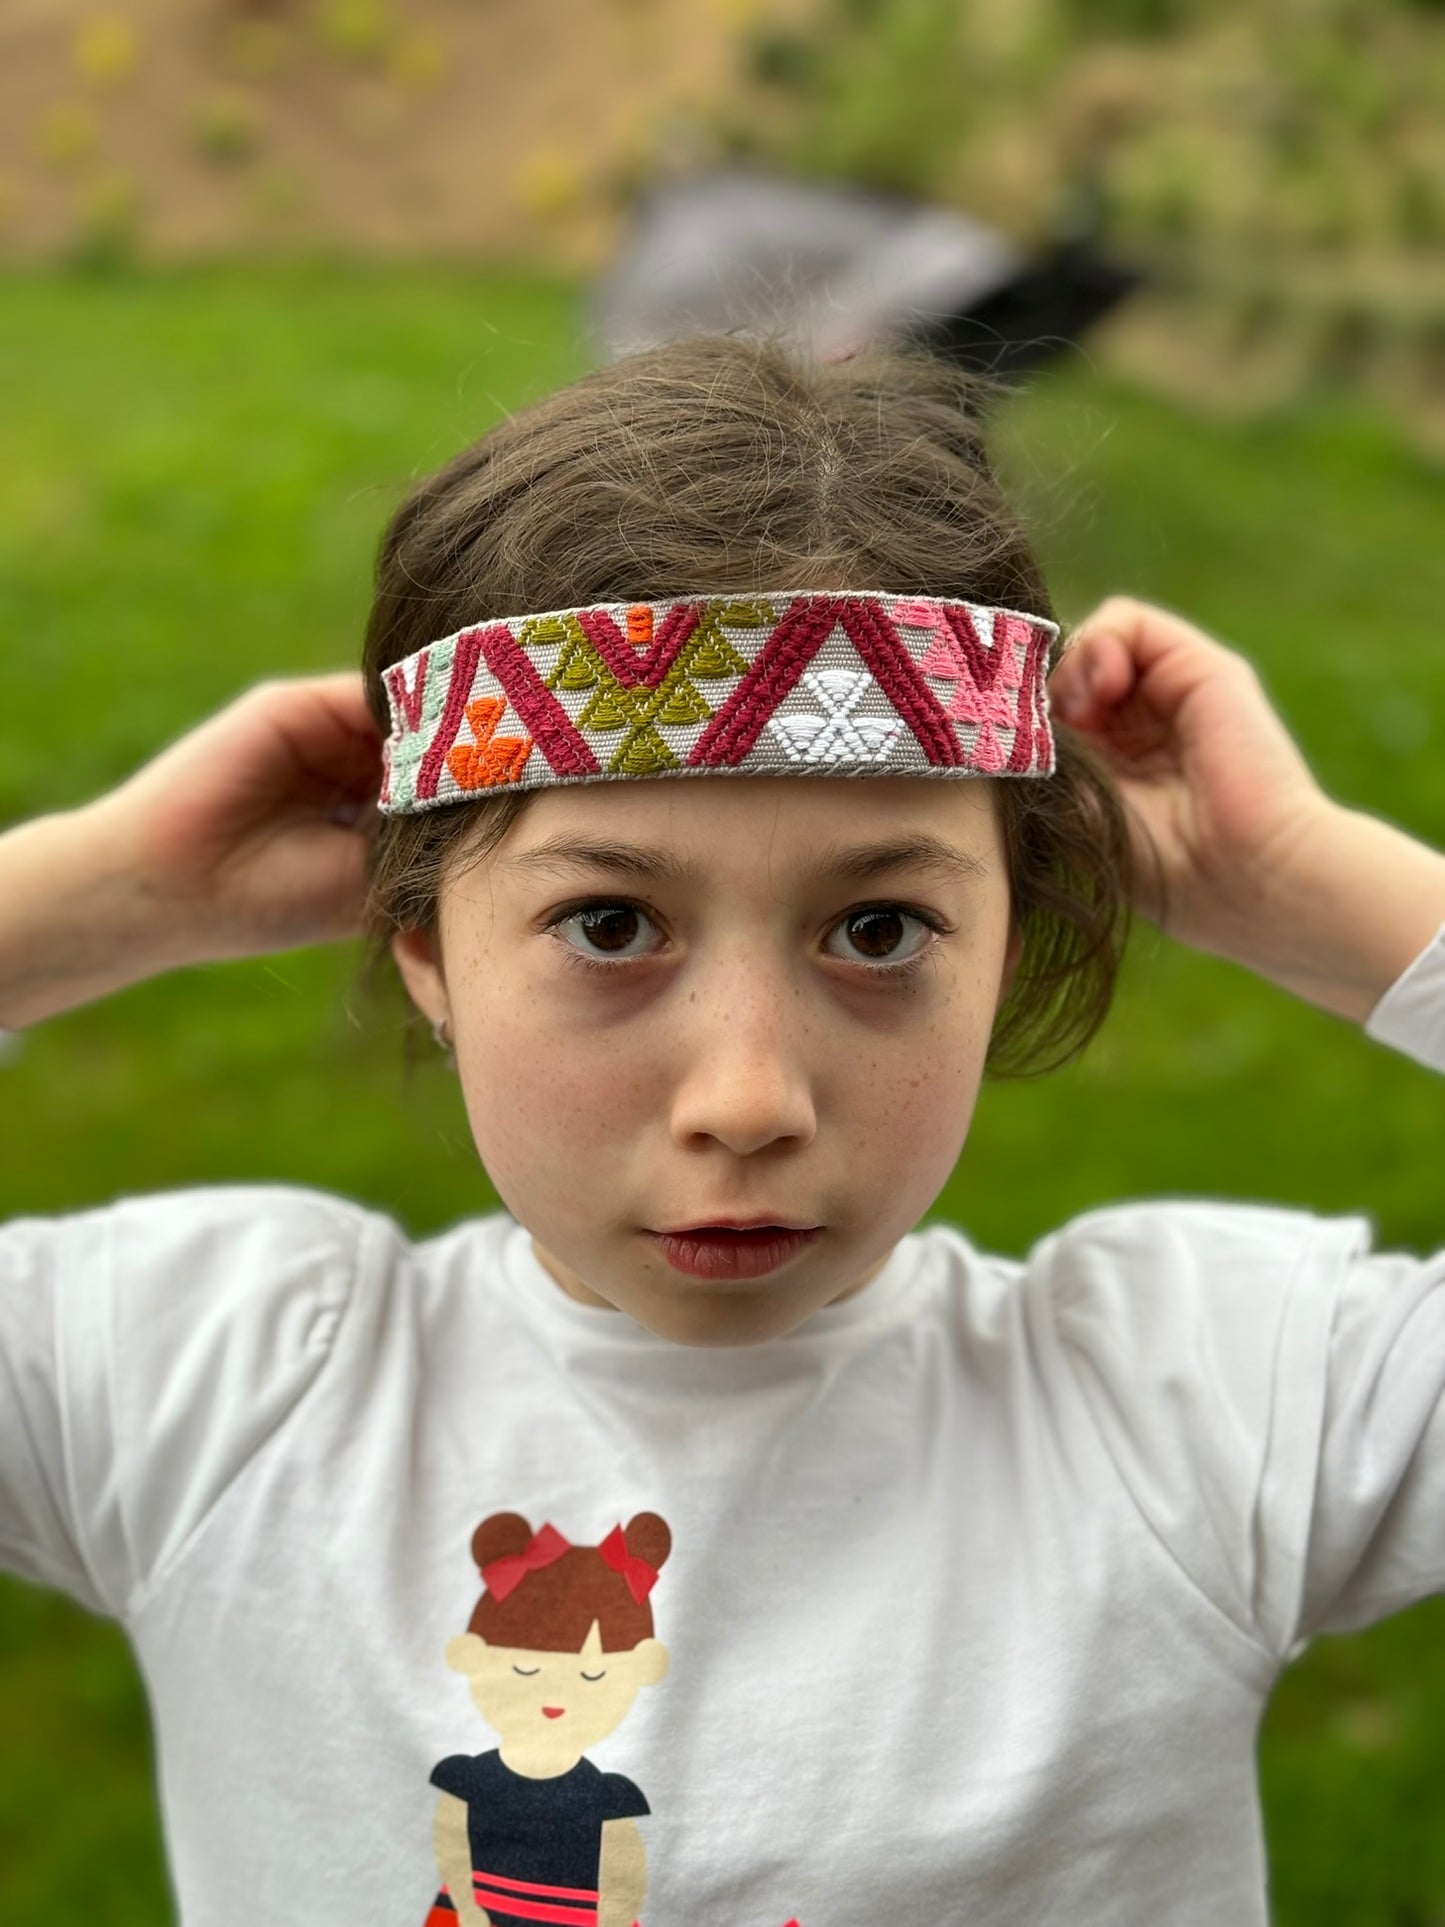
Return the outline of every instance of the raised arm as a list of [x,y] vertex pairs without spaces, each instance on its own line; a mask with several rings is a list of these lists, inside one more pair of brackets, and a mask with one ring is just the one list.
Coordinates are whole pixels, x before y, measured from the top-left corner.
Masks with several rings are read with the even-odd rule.
[[381,777],[380,738],[354,673],[260,684],[171,746],[116,790],[80,809],[34,819],[0,836],[0,1027],[17,1030],[151,976],[185,965],[277,951],[352,935],[358,930],[364,891],[366,826]]
[[1050,683],[1050,699],[1058,715],[1102,752],[1129,807],[1147,885],[1137,908],[1181,942],[1236,962],[1339,1016],[1362,1023],[1445,923],[1445,856],[1374,816],[1338,805],[1320,789],[1245,658],[1168,611],[1125,597],[1113,597],[1082,623]]

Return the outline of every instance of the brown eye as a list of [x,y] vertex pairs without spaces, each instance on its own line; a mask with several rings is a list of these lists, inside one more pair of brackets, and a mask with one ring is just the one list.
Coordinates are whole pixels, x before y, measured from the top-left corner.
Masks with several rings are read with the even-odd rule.
[[620,905],[603,910],[583,912],[578,917],[579,926],[592,946],[606,952],[624,951],[636,938],[640,925],[637,911],[630,906]]
[[649,954],[657,946],[649,940],[656,934],[652,919],[637,905],[620,901],[604,901],[582,907],[558,919],[552,927],[559,938],[584,959],[602,959],[629,960]]
[[905,920],[901,912],[893,909],[864,912],[848,920],[847,927],[850,940],[863,955],[875,960],[882,960],[892,956],[906,935]]
[[[934,928],[924,916],[895,905],[882,905],[850,913],[835,927],[828,944],[829,954],[855,962],[869,964],[884,970],[900,968],[927,947]],[[846,939],[846,947],[838,947],[838,939]]]

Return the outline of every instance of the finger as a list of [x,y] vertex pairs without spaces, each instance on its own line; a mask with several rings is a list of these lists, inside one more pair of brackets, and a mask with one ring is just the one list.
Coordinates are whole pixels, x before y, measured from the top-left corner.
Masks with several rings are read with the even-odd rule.
[[360,676],[262,685],[258,704],[281,755],[316,788],[365,801],[378,793],[382,776],[381,737],[360,693]]
[[1115,636],[1123,643],[1135,663],[1139,681],[1168,680],[1170,695],[1176,699],[1202,678],[1229,669],[1232,673],[1249,667],[1247,658],[1173,611],[1131,597],[1117,596],[1109,598],[1074,631],[1074,646],[1090,646],[1101,636]]
[[1124,701],[1138,681],[1135,662],[1122,638],[1110,631],[1100,631],[1073,643],[1055,671],[1049,687],[1050,701],[1057,706],[1066,721],[1083,728],[1092,718]]
[[[1162,718],[1176,714],[1202,686],[1228,680],[1252,679],[1255,673],[1247,658],[1170,611],[1127,597],[1112,597],[1099,607],[1080,627],[1059,666],[1059,673],[1069,670],[1060,693],[1061,712],[1067,720],[1085,728],[1102,712],[1094,702],[1083,703],[1071,714],[1072,690],[1082,685],[1092,690],[1091,666],[1100,660],[1109,665],[1117,647],[1123,647],[1132,665],[1132,681],[1123,691],[1136,690],[1149,707]],[[1117,692],[1110,693],[1114,703],[1122,699]]]

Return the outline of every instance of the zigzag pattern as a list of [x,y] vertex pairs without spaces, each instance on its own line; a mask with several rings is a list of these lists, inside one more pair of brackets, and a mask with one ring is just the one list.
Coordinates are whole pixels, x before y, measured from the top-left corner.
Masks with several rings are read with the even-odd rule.
[[959,601],[860,591],[607,605],[490,622],[429,646],[384,673],[392,714],[382,808],[391,814],[438,806],[480,790],[665,775],[792,772],[1048,775],[1055,767],[1044,685],[1055,625],[1040,618]]

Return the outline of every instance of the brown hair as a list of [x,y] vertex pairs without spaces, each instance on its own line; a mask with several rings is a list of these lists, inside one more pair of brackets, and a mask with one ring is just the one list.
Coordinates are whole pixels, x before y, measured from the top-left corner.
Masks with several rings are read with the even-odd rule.
[[[500,1598],[490,1590],[482,1592],[467,1628],[491,1645],[542,1651],[580,1652],[593,1623],[597,1623],[604,1652],[628,1651],[655,1633],[649,1600],[636,1601],[623,1573],[604,1559],[598,1547],[572,1546],[551,1562],[528,1573]],[[480,1570],[506,1556],[524,1553],[534,1537],[531,1525],[518,1513],[500,1513],[485,1519],[472,1537],[472,1557]],[[633,1517],[622,1533],[627,1554],[659,1570],[671,1549],[671,1532],[660,1516],[646,1511]]]
[[[382,672],[427,644],[481,619],[608,601],[829,588],[866,588],[971,599],[1053,619],[1048,592],[1025,535],[1003,498],[985,450],[984,417],[1000,386],[918,350],[870,351],[834,365],[814,365],[774,342],[705,336],[644,352],[599,369],[504,422],[413,489],[384,532],[363,663],[369,702],[382,729],[390,727]],[[1130,849],[1122,805],[1102,763],[1080,738],[1056,722],[1057,771],[1049,778],[994,781],[1022,961],[991,1037],[985,1070],[994,1077],[1042,1075],[1080,1052],[1108,1014],[1129,925]],[[367,920],[372,981],[395,931],[418,927],[436,935],[441,888],[459,867],[481,860],[516,822],[529,797],[516,791],[458,808],[378,820],[372,839]]]

